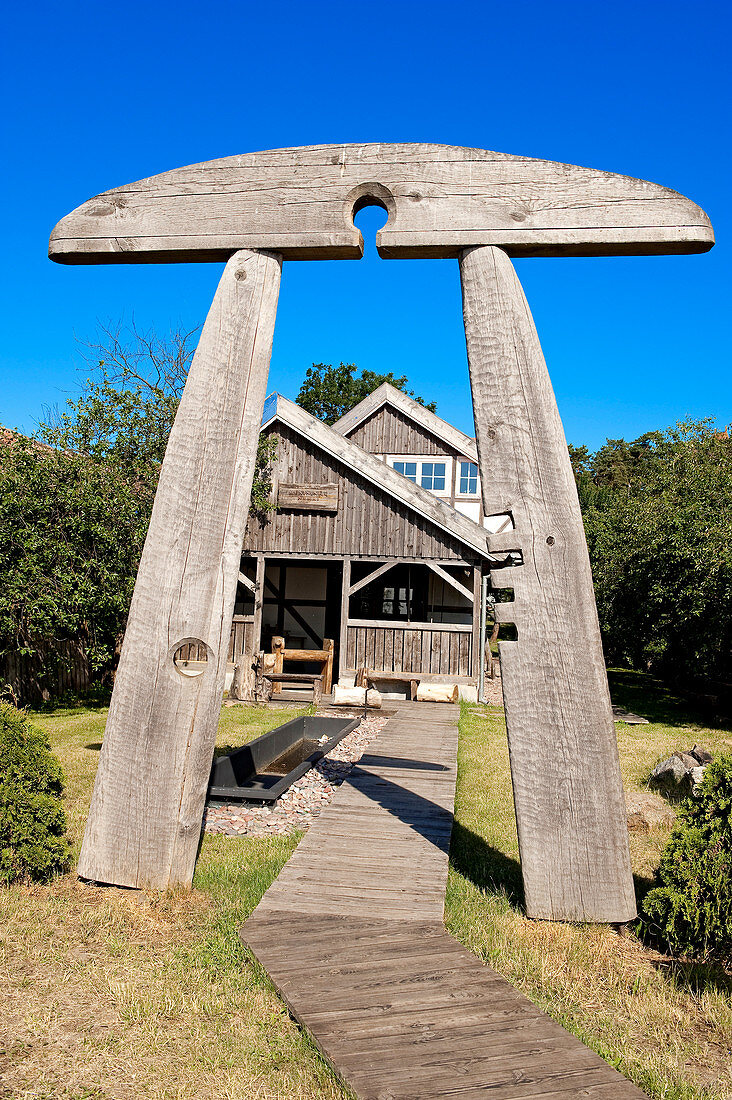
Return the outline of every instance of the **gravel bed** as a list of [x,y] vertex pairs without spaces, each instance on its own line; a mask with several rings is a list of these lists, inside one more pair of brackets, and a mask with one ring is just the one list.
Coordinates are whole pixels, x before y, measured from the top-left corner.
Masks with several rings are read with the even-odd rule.
[[359,725],[284,793],[275,803],[265,805],[249,802],[225,802],[213,800],[207,802],[204,814],[204,827],[206,832],[235,836],[261,837],[271,835],[288,835],[308,828],[331,801],[335,791],[348,776],[369,745],[378,735],[388,720],[384,717],[370,715],[361,719]]

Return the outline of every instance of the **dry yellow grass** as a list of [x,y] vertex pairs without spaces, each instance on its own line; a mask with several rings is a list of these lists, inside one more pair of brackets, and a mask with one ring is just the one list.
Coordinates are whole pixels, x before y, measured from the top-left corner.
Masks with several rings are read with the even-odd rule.
[[[446,909],[447,926],[456,937],[651,1095],[666,1100],[725,1100],[732,1095],[732,978],[713,968],[677,963],[643,947],[632,935],[620,936],[609,928],[529,921],[521,911],[521,882],[503,714],[497,708],[464,708],[461,729],[456,817]],[[732,748],[730,733],[698,725],[664,689],[630,673],[613,676],[614,700],[655,720],[648,726],[616,725],[625,788],[644,789],[653,764],[676,748],[688,748],[695,741],[713,750]],[[638,888],[644,890],[669,830],[631,835],[631,855]]]
[[[205,836],[193,891],[165,895],[90,886],[67,874],[49,886],[15,886],[0,893],[0,1097],[16,1100],[257,1100],[335,1098],[347,1095],[285,1008],[238,939],[237,930],[292,851],[296,841],[283,838],[255,840]],[[73,708],[34,718],[48,732],[67,772],[70,831],[75,850],[79,847],[105,719],[104,709]],[[219,739],[224,744],[241,743],[293,715],[236,708],[223,711]]]
[[[238,938],[238,929],[296,845],[294,840],[274,837],[263,840],[205,836],[192,893],[159,895],[83,885],[71,873],[46,887],[16,887],[0,892],[0,1025],[0,1097],[7,1100],[334,1100],[349,1095],[295,1024]],[[522,916],[515,828],[502,712],[491,708],[471,708],[462,721],[457,811],[446,912],[451,932],[659,1100],[717,1100],[732,1095],[729,1049],[732,1044],[730,978],[707,968],[678,965],[607,929],[533,922]],[[642,787],[654,762],[672,749],[697,741],[711,748],[732,745],[728,734],[696,725],[663,690],[651,691],[641,678],[616,678],[616,700],[657,719],[650,727],[618,726],[624,779],[629,788]],[[72,841],[78,852],[106,715],[105,709],[79,707],[33,716],[47,731],[68,775],[67,803]],[[240,744],[293,714],[227,707],[222,711],[219,745]],[[633,861],[642,883],[655,865],[666,833],[632,837]]]

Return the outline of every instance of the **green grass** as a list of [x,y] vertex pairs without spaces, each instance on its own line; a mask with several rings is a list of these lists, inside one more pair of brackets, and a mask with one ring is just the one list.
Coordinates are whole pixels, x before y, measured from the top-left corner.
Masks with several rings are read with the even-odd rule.
[[[238,936],[238,930],[296,846],[297,838],[274,837],[258,840],[205,835],[192,890],[164,895],[85,885],[70,874],[47,886],[16,886],[0,893],[0,1020],[0,1096],[15,1100],[293,1100],[335,1099],[349,1095],[295,1023]],[[447,926],[454,935],[658,1100],[719,1100],[732,1094],[728,1055],[732,1041],[732,1003],[729,976],[711,968],[673,962],[605,928],[528,921],[521,910],[521,883],[503,714],[496,708],[465,707],[462,712],[456,815],[446,907]],[[617,726],[624,779],[629,789],[643,788],[653,764],[670,750],[697,742],[712,749],[732,746],[729,731],[707,728],[663,687],[632,673],[613,674],[613,700],[654,720],[650,726]],[[75,852],[80,845],[106,714],[104,707],[69,706],[35,715],[60,756],[67,775],[67,809]],[[237,746],[302,711],[223,708],[217,746]],[[648,880],[666,836],[665,832],[631,836],[633,863],[641,889]]]
[[[291,1019],[263,973],[238,937],[239,928],[293,851],[298,838],[247,839],[205,835],[191,892],[159,894],[82,885],[72,873],[45,887],[16,885],[0,894],[0,1096],[21,1100],[176,1100],[204,1097],[226,1100],[336,1099],[348,1095],[308,1039]],[[67,773],[67,807],[74,850],[78,853],[107,710],[75,706],[32,716],[48,733]],[[236,707],[222,709],[218,745],[239,745],[302,712]]]
[[[721,1100],[732,1095],[729,1049],[732,1045],[732,978],[717,969],[677,963],[644,948],[632,935],[619,937],[611,928],[528,921],[522,910],[522,887],[503,712],[497,708],[462,706],[458,786],[445,919],[452,934],[653,1097],[666,1100]],[[644,790],[652,766],[675,748],[688,747],[695,741],[714,751],[732,747],[730,732],[703,726],[663,686],[631,673],[611,674],[614,701],[654,720],[647,726],[616,725],[624,783],[628,790]],[[669,831],[660,830],[647,834],[631,834],[631,856],[639,890],[645,889]]]

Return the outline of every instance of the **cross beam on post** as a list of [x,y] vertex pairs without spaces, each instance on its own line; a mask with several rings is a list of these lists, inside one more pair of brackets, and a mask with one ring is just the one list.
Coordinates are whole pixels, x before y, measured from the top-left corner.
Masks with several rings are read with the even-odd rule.
[[[106,192],[79,207],[55,226],[48,253],[60,263],[228,261],[197,351],[166,452],[120,661],[79,869],[83,876],[117,884],[162,887],[191,880],[224,678],[226,652],[272,338],[281,257],[295,260],[361,257],[364,243],[352,215],[369,202],[386,208],[389,220],[376,236],[381,257],[452,257],[460,259],[466,332],[486,514],[513,513],[517,530],[490,537],[491,552],[522,550],[523,564],[492,571],[492,585],[515,588],[516,601],[496,606],[497,618],[517,624],[518,641],[501,643],[504,694],[528,914],[556,919],[626,921],[635,912],[618,760],[585,541],[559,414],[529,310],[508,257],[705,252],[715,243],[710,221],[698,206],[668,188],[617,174],[481,150],[429,144],[366,144],[276,150],[193,165]],[[176,646],[193,640],[206,647],[210,667],[198,678],[181,676],[172,662]],[[347,612],[351,573],[346,561],[341,610]],[[264,567],[259,560],[259,600]]]

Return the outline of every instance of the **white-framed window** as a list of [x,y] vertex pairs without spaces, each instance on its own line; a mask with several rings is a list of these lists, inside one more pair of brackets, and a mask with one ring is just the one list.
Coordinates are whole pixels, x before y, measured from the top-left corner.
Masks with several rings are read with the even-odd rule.
[[446,485],[446,463],[435,461],[423,461],[421,464],[421,478],[420,483],[422,487],[436,493],[444,493]]
[[468,496],[478,496],[478,468],[477,464],[466,460],[460,460],[459,465],[459,476],[458,491],[459,495]]
[[453,474],[452,459],[446,456],[431,456],[395,455],[386,455],[386,461],[394,470],[428,491],[438,496],[450,496],[452,487],[452,478]]
[[417,483],[417,462],[413,461],[412,462],[398,460],[400,461],[394,461],[393,466],[396,472],[400,473],[414,483]]

